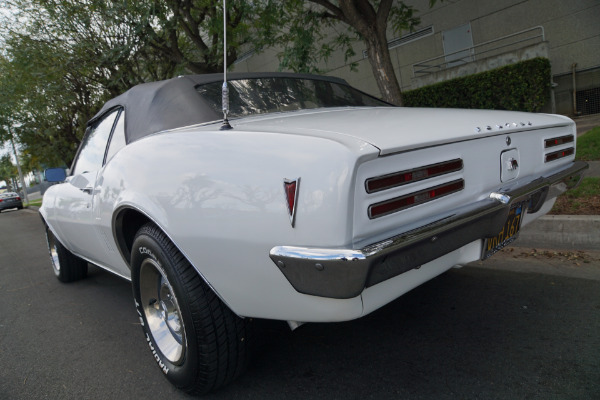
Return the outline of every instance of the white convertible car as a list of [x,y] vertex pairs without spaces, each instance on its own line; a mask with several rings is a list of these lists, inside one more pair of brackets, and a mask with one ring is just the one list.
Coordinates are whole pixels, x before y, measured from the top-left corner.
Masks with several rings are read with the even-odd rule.
[[45,194],[41,211],[55,274],[63,283],[86,277],[88,261],[131,281],[135,304],[152,356],[171,383],[190,393],[210,392],[235,378],[246,367],[253,318],[285,320],[294,328],[305,322],[344,321],[362,317],[452,267],[488,257],[515,239],[522,227],[550,210],[557,195],[576,185],[587,164],[574,161],[576,129],[572,120],[561,116],[500,111],[398,108],[366,95],[335,78],[281,73],[230,75],[231,129],[221,129],[221,75],[188,76],[137,86],[108,102],[92,120],[67,178],[62,170],[47,170],[47,180],[65,182],[52,186]]

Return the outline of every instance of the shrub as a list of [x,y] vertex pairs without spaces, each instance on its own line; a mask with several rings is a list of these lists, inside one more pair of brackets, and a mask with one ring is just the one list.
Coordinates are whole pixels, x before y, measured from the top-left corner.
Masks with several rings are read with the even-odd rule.
[[439,83],[410,91],[404,93],[405,106],[412,107],[470,108],[483,109],[492,109],[539,112],[549,99],[549,93],[551,78],[550,61],[545,58],[536,58],[488,71]]

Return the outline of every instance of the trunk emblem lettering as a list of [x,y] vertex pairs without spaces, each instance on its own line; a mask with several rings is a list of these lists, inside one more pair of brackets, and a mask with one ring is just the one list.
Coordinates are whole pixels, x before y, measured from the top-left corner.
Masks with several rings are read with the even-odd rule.
[[488,131],[497,131],[501,130],[505,128],[516,128],[519,126],[523,127],[528,126],[533,126],[533,123],[530,121],[525,122],[522,121],[518,122],[507,122],[503,124],[485,125],[481,126],[477,126],[473,129],[477,134],[485,130]]

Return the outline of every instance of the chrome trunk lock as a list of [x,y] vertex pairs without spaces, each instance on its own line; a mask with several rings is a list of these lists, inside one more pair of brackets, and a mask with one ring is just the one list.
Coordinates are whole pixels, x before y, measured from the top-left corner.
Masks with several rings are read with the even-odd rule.
[[512,150],[507,150],[501,153],[501,182],[506,182],[517,178],[519,174],[519,170],[520,160],[519,153],[517,149],[510,149]]

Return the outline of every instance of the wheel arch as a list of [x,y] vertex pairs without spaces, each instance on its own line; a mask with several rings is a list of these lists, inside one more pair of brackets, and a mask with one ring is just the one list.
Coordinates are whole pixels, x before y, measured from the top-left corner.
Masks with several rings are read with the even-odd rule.
[[55,238],[60,244],[64,246],[63,242],[59,237],[54,227],[47,222],[46,217],[43,212],[38,213],[40,217],[44,227],[46,235],[47,235],[47,231],[49,230]]
[[129,206],[120,207],[114,214],[113,221],[113,234],[119,251],[127,266],[131,269],[131,254],[133,242],[136,234],[141,227],[147,223],[151,222],[158,226],[153,220],[144,213],[139,210]]
[[131,271],[131,258],[133,245],[135,237],[140,228],[148,223],[152,223],[161,231],[162,231],[178,250],[190,263],[196,271],[199,276],[226,306],[233,311],[231,306],[198,269],[191,263],[189,259],[163,228],[145,213],[131,206],[122,206],[114,213],[113,222],[113,234],[119,251],[127,266]]

